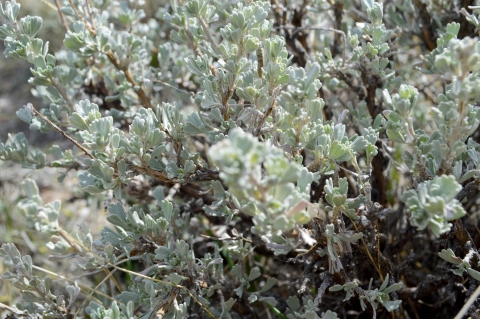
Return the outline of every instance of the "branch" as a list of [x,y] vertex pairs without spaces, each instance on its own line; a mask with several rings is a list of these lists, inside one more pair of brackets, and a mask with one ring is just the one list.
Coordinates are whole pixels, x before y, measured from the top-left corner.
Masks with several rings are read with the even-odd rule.
[[56,88],[59,93],[62,97],[67,103],[72,111],[74,108],[74,104],[63,87],[58,83],[54,77],[50,77],[49,79],[54,87]]
[[480,184],[480,180],[478,179],[477,179],[473,181],[464,186],[462,190],[457,194],[456,199],[461,202],[468,194],[474,192],[476,189],[478,192]]
[[201,25],[202,29],[207,37],[207,38],[213,49],[217,55],[221,56],[221,52],[212,35],[206,23],[203,19],[203,18],[199,16],[197,18]]
[[279,92],[279,90],[277,89],[272,96],[272,101],[269,107],[264,115],[261,119],[259,123],[257,128],[253,133],[254,136],[258,136],[260,133],[263,125],[266,121],[273,111],[276,105],[276,99]]
[[[125,74],[127,81],[133,85],[133,89],[137,94],[141,100],[143,105],[147,108],[152,108],[152,106],[145,92],[134,79],[131,73],[128,68],[129,67],[122,66],[120,62],[117,59],[114,54],[110,49],[106,54],[111,63],[119,70],[123,71]],[[136,90],[135,87],[139,87]]]
[[92,159],[96,158],[85,148],[79,143],[68,135],[61,129],[50,120],[42,114],[40,113],[32,106],[32,109],[35,114],[41,118],[46,122],[51,125],[54,129],[61,133],[64,137],[70,141],[76,146],[83,151],[86,155]]
[[166,82],[159,80],[154,80],[154,82],[161,83],[161,84],[176,90],[183,93],[190,95],[193,98],[195,98],[195,94],[192,92],[187,91],[176,87]]
[[346,55],[347,41],[345,33],[343,31],[331,28],[319,27],[315,26],[309,27],[298,27],[282,26],[278,26],[277,29],[283,29],[294,30],[294,32],[292,36],[296,35],[297,33],[303,30],[325,31],[328,31],[336,33],[341,35],[343,39],[344,44],[342,54],[342,67],[344,67],[346,58]]
[[468,310],[473,304],[477,299],[480,294],[480,287],[479,285],[473,294],[472,294],[468,300],[461,309],[455,317],[455,319],[461,319],[467,314]]
[[174,184],[178,183],[183,184],[193,183],[203,181],[216,180],[220,180],[219,173],[218,171],[213,171],[209,169],[202,169],[198,170],[182,179],[176,178],[169,179],[166,173],[159,171],[154,170],[147,166],[142,166],[138,165],[130,164],[130,168],[134,173],[138,174],[145,174],[150,176],[160,181],[170,184]]
[[3,309],[8,311],[16,315],[17,316],[26,317],[30,316],[29,315],[27,311],[21,311],[16,308],[13,308],[6,305],[2,303],[0,303],[0,309]]
[[57,12],[59,13],[60,18],[62,22],[62,24],[66,30],[67,31],[69,31],[68,25],[64,15],[62,11],[61,10],[60,4],[58,0],[55,0],[55,4],[57,8]]

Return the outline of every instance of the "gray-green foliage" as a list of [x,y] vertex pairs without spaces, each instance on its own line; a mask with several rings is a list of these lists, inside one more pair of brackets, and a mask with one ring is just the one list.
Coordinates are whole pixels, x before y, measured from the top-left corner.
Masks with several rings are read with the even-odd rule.
[[451,227],[450,221],[455,220],[465,215],[465,211],[459,202],[455,197],[461,189],[461,185],[456,182],[454,176],[436,176],[433,180],[424,182],[418,185],[416,190],[409,190],[403,194],[402,199],[406,204],[411,214],[409,219],[412,226],[418,227],[420,229],[424,229],[429,226],[433,233],[437,238],[441,234],[449,231]]
[[[414,12],[411,1],[384,3],[371,0],[341,1],[344,12],[355,12],[362,22],[346,15],[333,36],[324,27],[331,1],[315,0],[297,10],[298,1],[286,1],[286,8],[263,1],[186,0],[163,2],[154,15],[142,10],[143,1],[81,1],[59,0],[66,27],[63,50],[52,54],[47,43],[35,36],[43,24],[41,17],[18,18],[20,5],[12,0],[0,5],[0,38],[5,43],[5,58],[24,60],[32,65],[30,84],[45,103],[40,112],[49,121],[39,118],[30,104],[16,112],[32,131],[46,133],[58,128],[77,146],[64,150],[54,144],[46,153],[30,147],[23,133],[11,134],[5,144],[0,143],[0,159],[34,170],[52,166],[59,170],[59,183],[74,171],[85,197],[114,194],[116,200],[108,206],[107,223],[100,235],[91,233],[88,225],[81,225],[78,234],[61,228],[61,201],[44,204],[35,181],[27,178],[22,184],[26,196],[18,205],[31,228],[53,235],[47,245],[56,261],[73,259],[79,269],[129,273],[130,278],[120,284],[113,298],[105,298],[106,286],[90,287],[101,294],[66,284],[67,297],[54,294],[52,278],[34,275],[31,256],[22,256],[14,244],[3,244],[0,253],[10,270],[1,276],[21,290],[26,310],[49,317],[78,316],[94,318],[183,318],[200,313],[217,318],[239,318],[246,313],[269,311],[283,318],[338,319],[335,309],[362,311],[372,307],[374,318],[379,310],[400,313],[403,264],[398,265],[397,253],[385,248],[397,239],[387,231],[403,232],[410,224],[429,240],[451,231],[453,222],[465,215],[462,190],[480,183],[480,146],[473,137],[479,126],[480,52],[479,38],[458,38],[460,26],[457,22],[440,27],[436,48],[424,56],[423,74],[441,77],[443,88],[428,87],[435,99],[429,106],[419,86],[424,84],[407,62],[391,57],[412,43],[401,34],[420,33],[406,21]],[[463,260],[449,247],[438,255],[457,267],[451,271],[460,277],[465,271],[479,281],[477,250],[472,249]],[[303,24],[279,25],[291,12],[301,12]],[[298,40],[309,29],[322,31],[313,34],[312,47]],[[346,292],[346,298],[336,298],[322,304],[324,293]],[[129,192],[131,184],[143,182],[140,193]],[[101,93],[87,93],[88,84],[102,88]],[[385,174],[394,179],[374,190]],[[412,182],[398,175],[401,170],[412,173]],[[478,28],[474,14],[467,19]],[[394,217],[387,206],[399,208]],[[122,266],[129,261],[134,270]]]

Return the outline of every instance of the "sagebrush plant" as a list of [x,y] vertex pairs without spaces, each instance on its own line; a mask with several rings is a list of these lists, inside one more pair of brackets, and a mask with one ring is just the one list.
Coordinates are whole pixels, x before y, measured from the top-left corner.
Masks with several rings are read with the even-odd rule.
[[56,130],[72,144],[67,150],[54,145],[46,151],[29,145],[23,133],[10,134],[5,144],[0,144],[0,158],[36,171],[46,167],[58,168],[57,182],[75,174],[86,196],[106,196],[109,226],[93,235],[88,224],[79,225],[79,229],[65,229],[58,220],[63,208],[59,200],[45,204],[33,178],[22,181],[25,197],[18,205],[31,228],[52,235],[48,244],[53,260],[73,263],[92,277],[99,269],[106,274],[94,284],[33,265],[31,256],[21,254],[14,244],[3,243],[0,254],[9,270],[1,275],[21,291],[22,302],[16,305],[0,305],[14,317],[47,318],[280,318],[415,317],[480,315],[480,303],[476,301],[480,277],[480,256],[476,247],[480,238],[475,215],[480,179],[480,108],[480,45],[477,1],[467,1],[468,9],[454,1],[288,0],[283,2],[208,0],[150,1],[159,11],[147,14],[142,8],[144,1],[60,0],[55,2],[64,28],[64,50],[50,52],[48,44],[35,36],[42,26],[41,17],[19,17],[20,5],[14,1],[2,1],[0,37],[4,42],[6,59],[19,59],[31,64],[33,92],[45,101],[41,106],[27,105],[17,111],[18,117],[40,134]]

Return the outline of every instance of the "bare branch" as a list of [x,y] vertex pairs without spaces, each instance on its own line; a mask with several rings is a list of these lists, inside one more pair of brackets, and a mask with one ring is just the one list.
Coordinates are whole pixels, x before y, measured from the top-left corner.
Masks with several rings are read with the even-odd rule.
[[42,114],[38,112],[35,108],[32,107],[33,112],[42,119],[49,124],[56,130],[61,133],[64,137],[70,141],[76,146],[83,151],[86,155],[92,159],[96,158],[85,148],[79,143],[68,135],[61,129],[50,120]]

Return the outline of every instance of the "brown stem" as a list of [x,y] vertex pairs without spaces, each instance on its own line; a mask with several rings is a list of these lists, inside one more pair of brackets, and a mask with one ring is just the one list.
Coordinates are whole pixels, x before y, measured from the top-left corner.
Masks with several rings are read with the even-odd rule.
[[60,4],[58,0],[55,0],[56,7],[63,25],[67,32],[68,31],[69,31],[68,25],[64,15],[63,16],[63,12],[61,10]]
[[275,108],[276,104],[276,99],[279,92],[278,88],[277,90],[274,91],[272,97],[272,101],[269,107],[264,115],[261,119],[256,130],[254,131],[253,135],[256,136],[260,133],[263,125],[271,114]]
[[216,54],[220,56],[221,54],[221,52],[212,35],[208,26],[202,17],[197,17],[197,18],[201,25],[202,29],[207,37],[208,40]]
[[[131,73],[128,68],[128,67],[123,66],[117,59],[114,54],[110,49],[106,54],[112,64],[119,70],[123,71],[125,74],[127,81],[133,85],[134,90],[140,98],[142,102],[143,105],[147,108],[152,108],[152,106],[149,99],[144,91],[134,79]],[[136,90],[135,87],[139,87]]]
[[52,84],[57,90],[64,100],[66,101],[70,108],[71,109],[73,110],[74,106],[74,104],[63,87],[57,82],[55,78],[51,77],[50,76],[50,80]]
[[198,182],[203,181],[216,180],[220,180],[219,173],[218,171],[213,171],[208,169],[204,169],[198,170],[190,175],[181,180],[177,178],[170,179],[166,173],[158,171],[152,169],[146,165],[141,166],[132,164],[130,167],[135,173],[140,174],[145,174],[150,176],[161,182],[164,182],[172,185],[178,183],[186,184]]
[[83,151],[86,155],[92,159],[96,158],[86,149],[79,143],[68,135],[56,125],[46,117],[42,114],[38,112],[35,108],[32,107],[34,113],[45,121],[49,124],[56,130],[61,133],[64,137],[70,141],[76,146]]
[[433,51],[436,47],[436,43],[433,40],[434,38],[431,30],[432,26],[430,22],[431,18],[428,12],[427,7],[426,5],[419,0],[414,0],[414,4],[417,8],[419,14],[419,18],[420,22],[423,22],[422,25],[421,29],[422,35],[421,37],[429,50]]
[[[379,268],[375,262],[363,237],[360,239],[369,258],[372,263],[372,264],[379,275],[379,276],[382,281],[384,280],[383,276]],[[357,226],[351,218],[349,217],[357,233],[360,232]]]
[[92,5],[89,0],[85,0],[85,6],[89,16],[90,22],[93,28],[96,28],[93,17],[91,10],[91,8],[90,8]]

